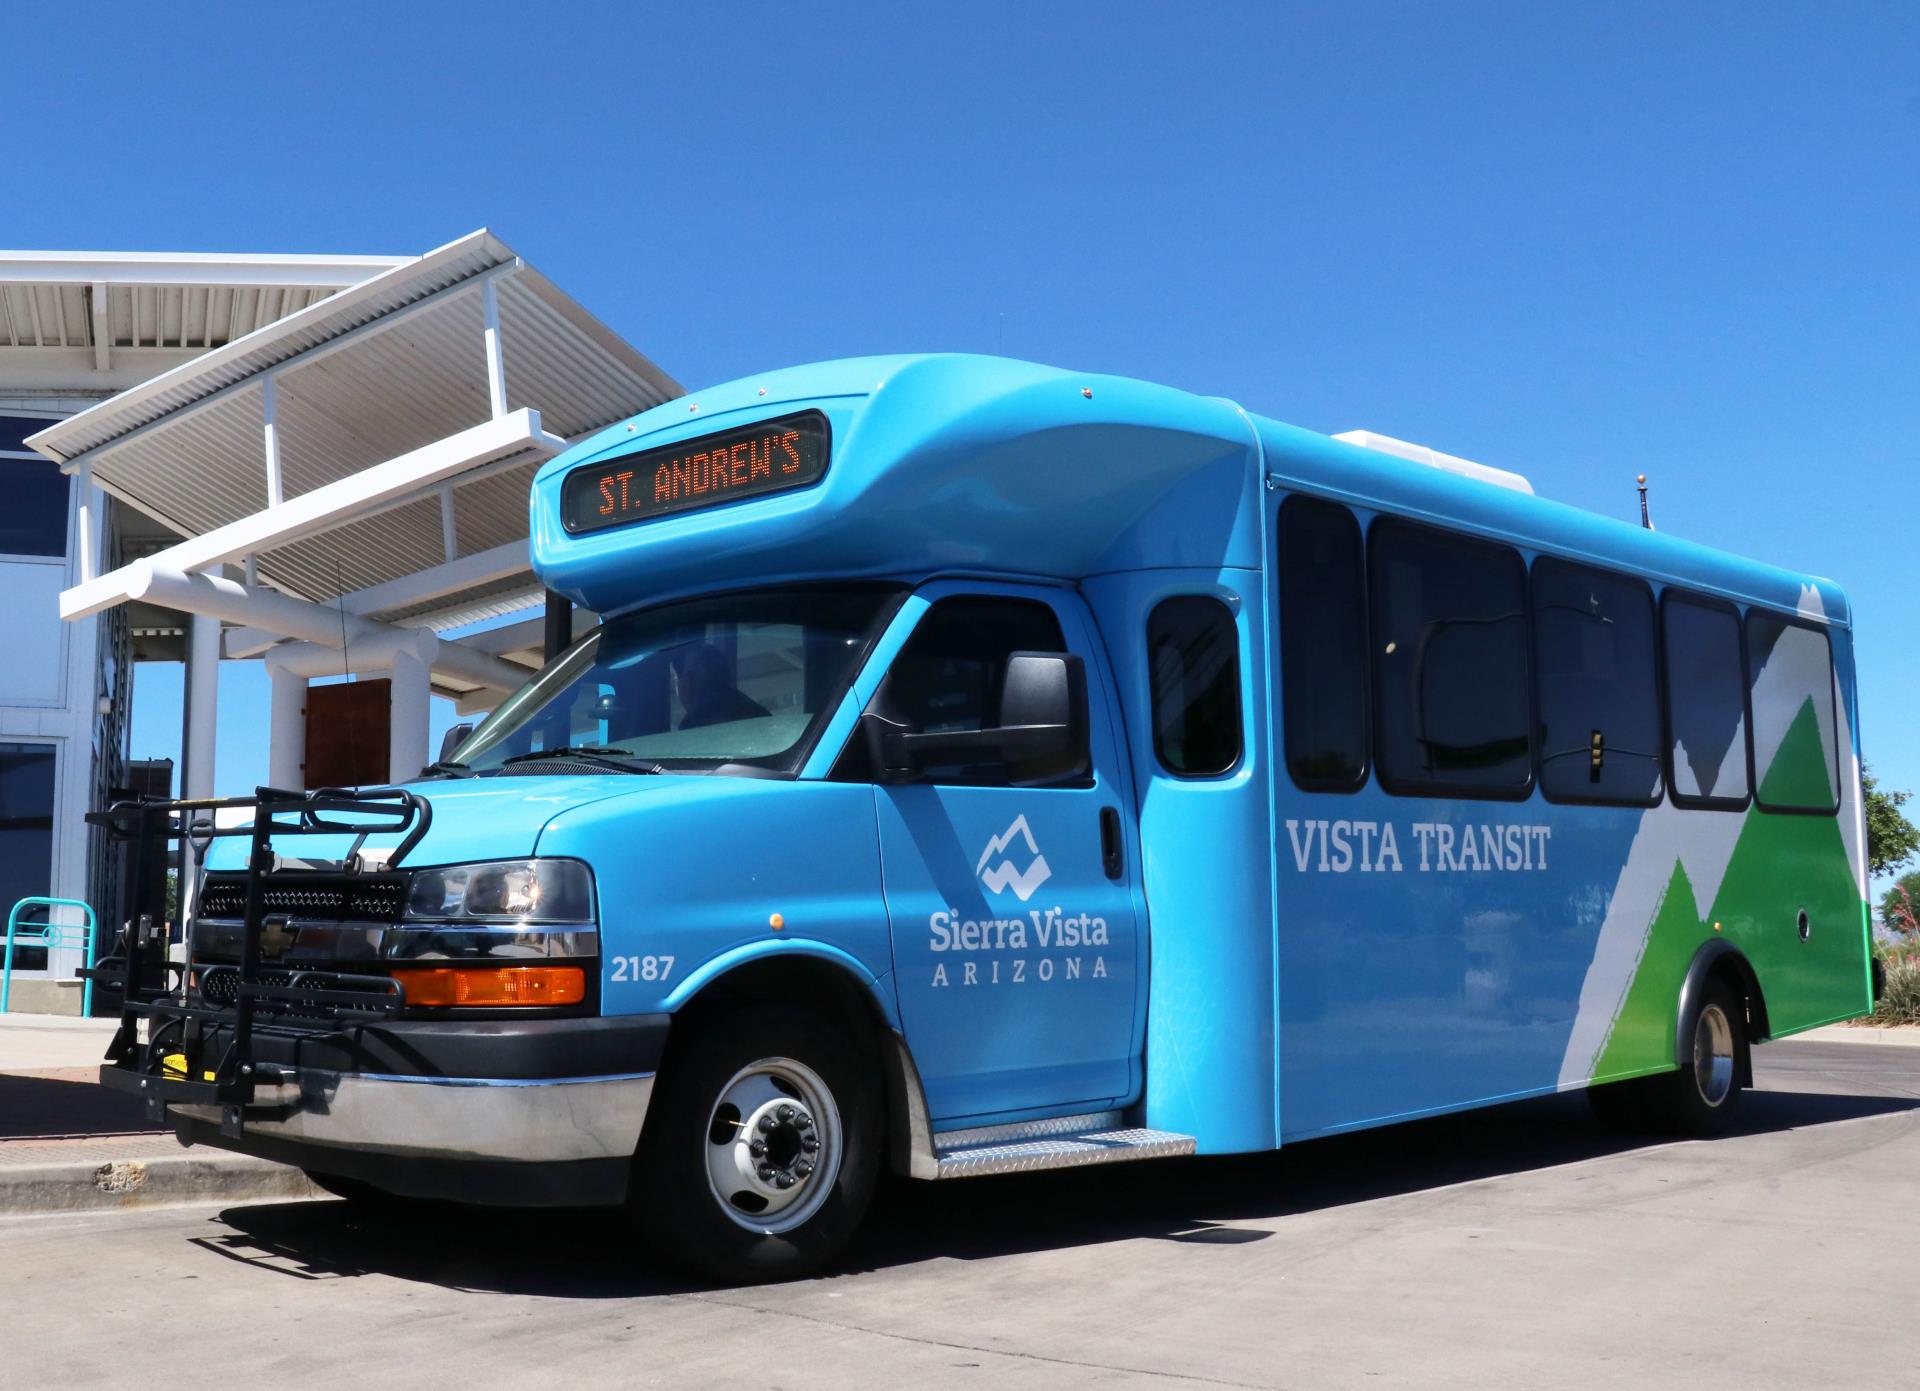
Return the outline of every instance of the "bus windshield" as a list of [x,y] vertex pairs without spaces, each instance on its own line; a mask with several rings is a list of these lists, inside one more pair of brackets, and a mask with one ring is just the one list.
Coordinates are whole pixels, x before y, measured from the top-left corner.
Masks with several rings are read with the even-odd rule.
[[898,603],[900,590],[870,584],[750,590],[685,601],[610,618],[549,665],[497,709],[452,755],[452,762],[476,773],[538,769],[531,755],[564,749],[638,770],[712,771],[731,764],[794,775],[858,669],[859,663]]

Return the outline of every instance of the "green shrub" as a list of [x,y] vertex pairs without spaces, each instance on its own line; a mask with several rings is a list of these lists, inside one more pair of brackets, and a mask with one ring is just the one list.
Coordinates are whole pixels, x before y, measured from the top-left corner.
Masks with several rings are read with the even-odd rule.
[[1897,1025],[1920,1024],[1920,961],[1888,961],[1884,993],[1871,1019],[1872,1023],[1880,1025]]

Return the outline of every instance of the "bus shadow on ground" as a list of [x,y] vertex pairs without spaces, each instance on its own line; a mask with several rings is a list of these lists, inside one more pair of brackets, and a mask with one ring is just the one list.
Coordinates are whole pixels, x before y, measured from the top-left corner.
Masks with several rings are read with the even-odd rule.
[[[1243,1225],[1473,1181],[1521,1174],[1668,1142],[1607,1131],[1591,1118],[1583,1097],[1568,1094],[1298,1144],[1275,1153],[1126,1164],[933,1184],[884,1181],[863,1234],[838,1267],[843,1274],[889,1269],[936,1259],[972,1260],[1124,1240],[1148,1239],[1235,1246],[1285,1234]],[[704,1288],[654,1264],[617,1214],[601,1211],[497,1210],[414,1204],[374,1207],[329,1201],[235,1207],[213,1219],[220,1232],[193,1239],[204,1251],[303,1281],[377,1275],[464,1290],[583,1299],[648,1297]],[[1767,1134],[1920,1108],[1920,1099],[1757,1090],[1747,1096],[1735,1134]]]
[[56,1074],[0,1074],[0,1140],[39,1139],[116,1135],[161,1130],[147,1119],[140,1099],[108,1091],[90,1078],[91,1069],[62,1069]]

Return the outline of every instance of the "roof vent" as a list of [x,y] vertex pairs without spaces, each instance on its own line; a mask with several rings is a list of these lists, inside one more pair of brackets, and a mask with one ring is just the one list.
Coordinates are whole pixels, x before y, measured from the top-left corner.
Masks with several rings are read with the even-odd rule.
[[1530,495],[1534,492],[1530,482],[1520,474],[1495,468],[1370,431],[1356,430],[1333,435],[1334,439]]

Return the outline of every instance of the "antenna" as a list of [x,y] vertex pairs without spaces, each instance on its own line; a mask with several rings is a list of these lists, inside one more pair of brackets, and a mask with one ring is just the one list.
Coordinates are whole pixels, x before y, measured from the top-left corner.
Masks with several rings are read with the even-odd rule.
[[1642,527],[1650,531],[1655,529],[1650,519],[1648,500],[1648,490],[1646,474],[1638,474],[1637,480],[1640,510],[1640,518]]

